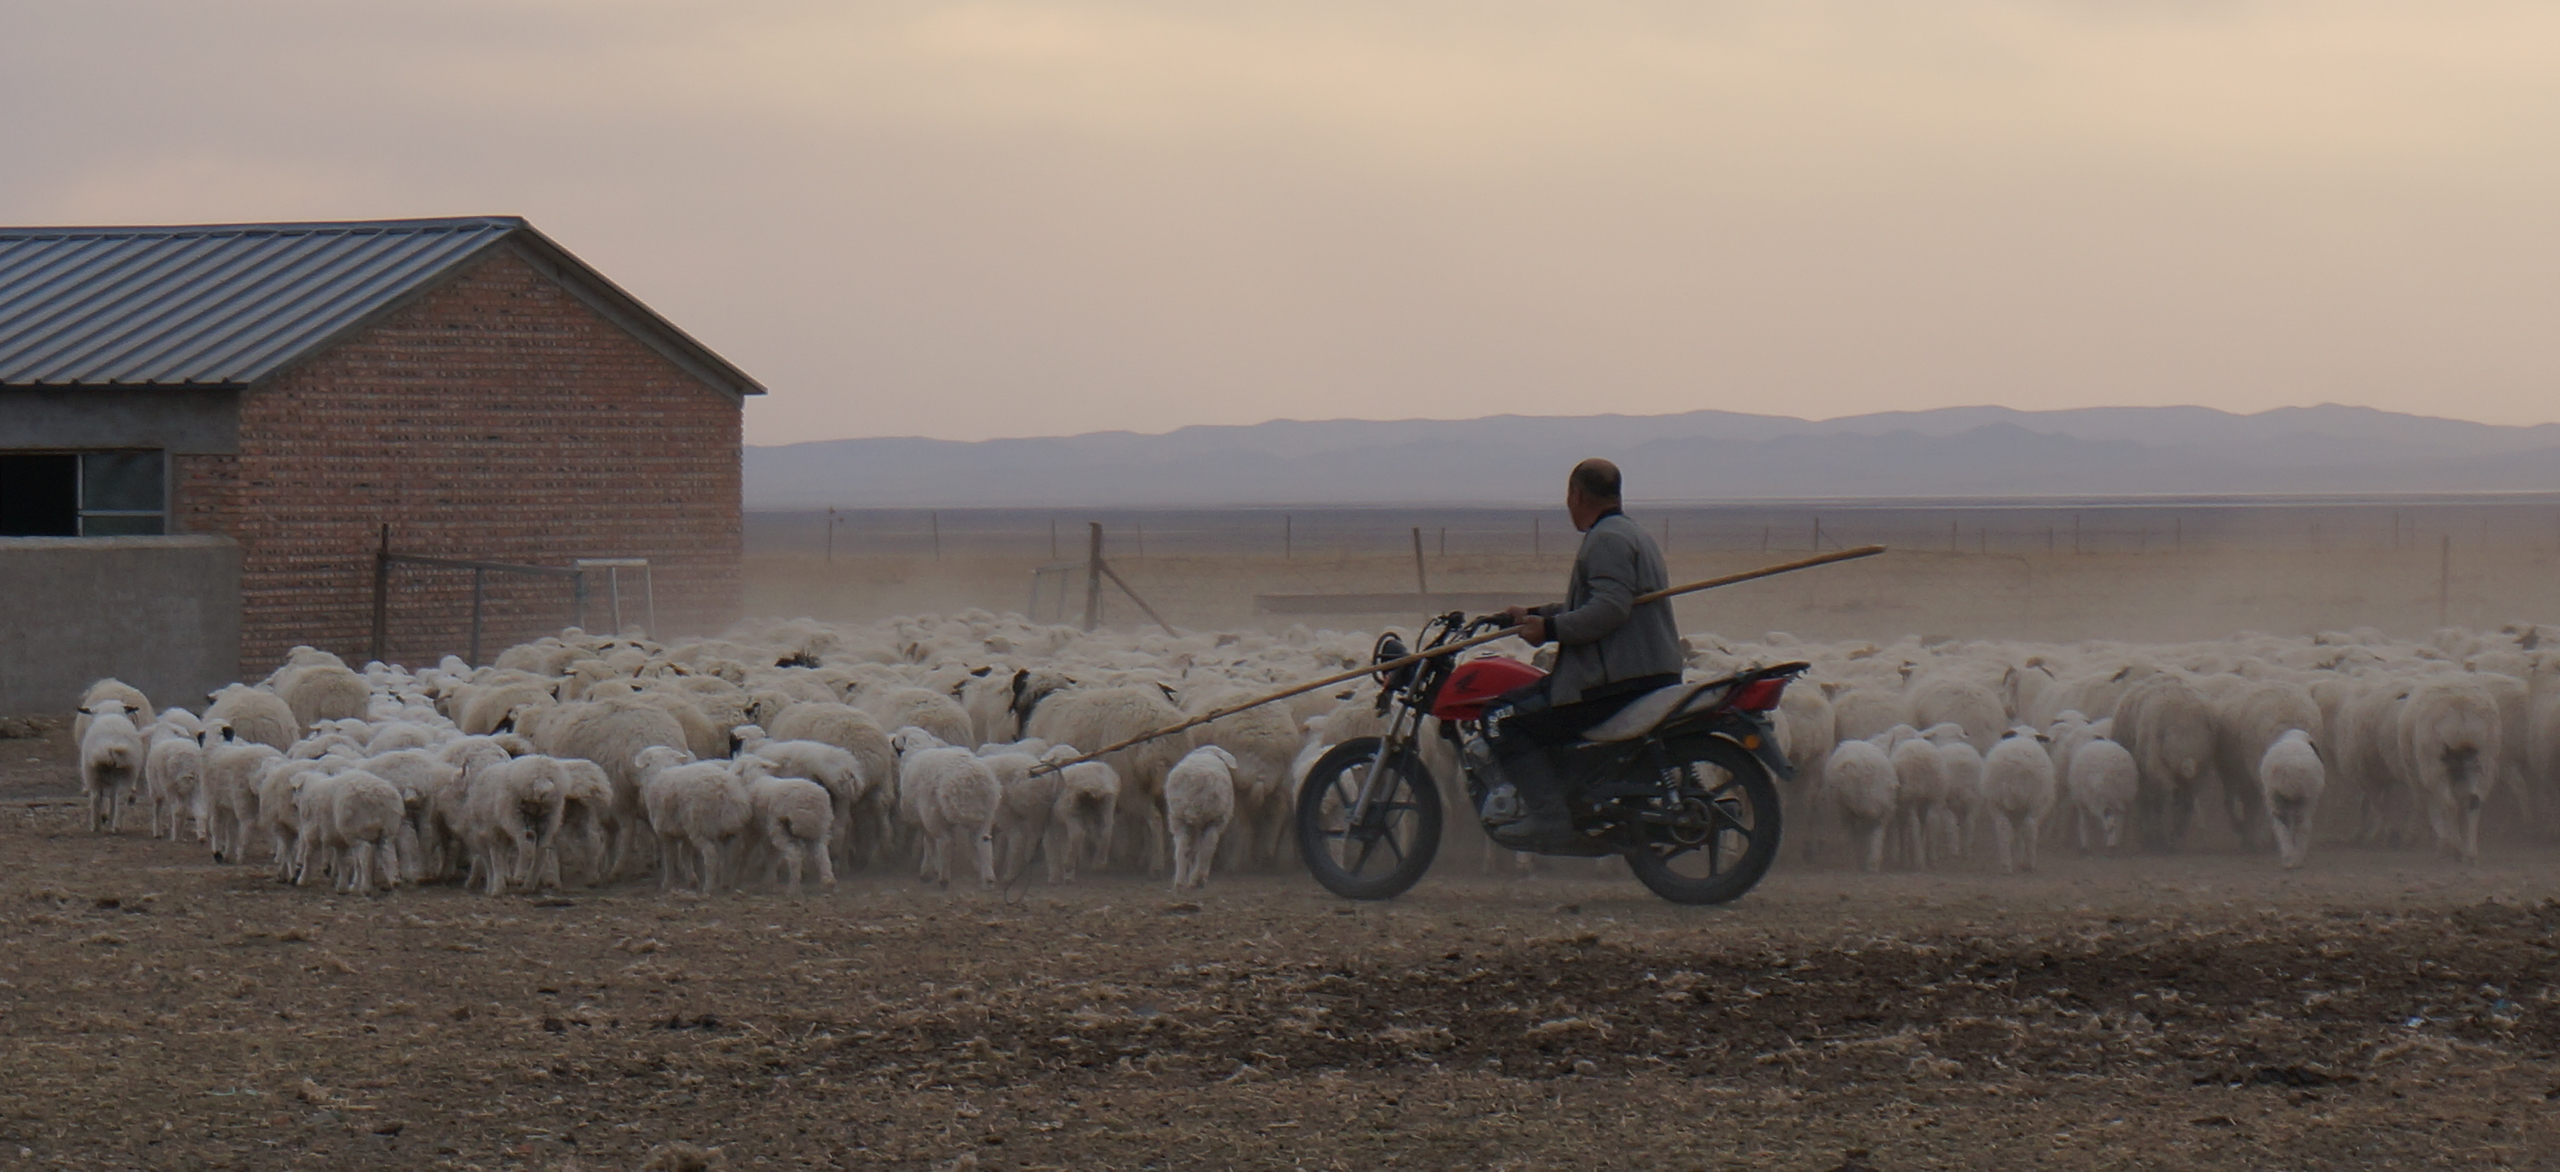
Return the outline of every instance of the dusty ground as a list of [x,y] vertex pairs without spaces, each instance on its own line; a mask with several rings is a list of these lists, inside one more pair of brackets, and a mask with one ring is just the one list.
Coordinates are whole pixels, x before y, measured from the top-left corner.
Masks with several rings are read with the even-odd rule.
[[1676,910],[1622,878],[1484,879],[1452,860],[1407,899],[1350,906],[1294,876],[1223,877],[1196,902],[1133,879],[1030,890],[1018,901],[867,875],[824,897],[663,898],[646,886],[497,901],[436,889],[365,901],[277,887],[252,869],[213,867],[195,847],[80,832],[76,807],[25,802],[0,808],[0,1168],[629,1168],[669,1140],[723,1146],[732,1167],[931,1168],[1521,1167],[2068,1168],[2548,1166],[2560,1148],[2560,915],[2552,853],[2509,854],[2470,869],[2413,855],[2327,851],[2294,877],[2247,857],[2062,861],[2046,876],[1870,876],[1785,869],[1730,909]]

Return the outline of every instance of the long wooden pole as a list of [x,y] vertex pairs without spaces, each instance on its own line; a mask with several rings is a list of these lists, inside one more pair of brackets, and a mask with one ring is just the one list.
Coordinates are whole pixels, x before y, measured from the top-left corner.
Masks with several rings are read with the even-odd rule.
[[[1032,777],[1094,760],[1132,746],[1186,731],[1248,710],[1374,673],[1383,674],[1517,634],[1518,627],[1507,627],[1384,662],[1348,670],[1196,716],[1178,724],[1129,738],[1065,762],[1045,763],[1033,769]],[[1687,593],[1726,586],[1830,564],[1874,556],[1886,552],[1885,547],[1870,545],[1754,570],[1707,579],[1638,596],[1635,601],[1639,605]]]

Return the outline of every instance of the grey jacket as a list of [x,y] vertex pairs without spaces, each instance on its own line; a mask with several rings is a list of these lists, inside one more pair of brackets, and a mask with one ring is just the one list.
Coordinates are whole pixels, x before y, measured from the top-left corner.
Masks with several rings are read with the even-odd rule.
[[1603,517],[1585,534],[1574,565],[1566,602],[1537,609],[1549,622],[1549,638],[1558,644],[1557,660],[1547,688],[1551,704],[1577,703],[1587,691],[1615,682],[1683,670],[1684,660],[1669,599],[1633,606],[1634,596],[1669,586],[1666,567],[1658,547],[1642,527],[1619,513]]

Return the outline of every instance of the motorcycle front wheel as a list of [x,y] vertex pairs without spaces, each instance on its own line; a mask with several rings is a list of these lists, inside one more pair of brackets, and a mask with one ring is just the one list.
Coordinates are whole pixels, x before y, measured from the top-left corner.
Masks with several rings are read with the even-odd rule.
[[1384,761],[1376,795],[1357,826],[1349,818],[1382,747],[1379,737],[1363,737],[1333,747],[1309,770],[1296,802],[1296,831],[1302,857],[1311,874],[1328,890],[1345,898],[1369,900],[1389,899],[1411,888],[1429,868],[1442,836],[1444,814],[1438,789],[1413,753]]
[[1710,738],[1679,745],[1674,757],[1681,775],[1673,797],[1658,800],[1637,826],[1644,840],[1625,854],[1635,877],[1660,898],[1679,904],[1702,905],[1728,902],[1751,890],[1776,859],[1781,827],[1779,796],[1766,768],[1752,754],[1731,742]]

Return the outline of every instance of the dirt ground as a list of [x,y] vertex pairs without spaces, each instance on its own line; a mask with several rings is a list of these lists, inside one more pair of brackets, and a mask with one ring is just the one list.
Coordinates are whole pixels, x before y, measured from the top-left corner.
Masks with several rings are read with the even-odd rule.
[[2325,850],[2299,875],[2241,856],[2055,861],[2045,875],[1864,875],[1782,866],[1756,893],[1723,910],[1674,909],[1621,876],[1488,877],[1455,856],[1406,899],[1353,906],[1292,875],[1222,877],[1195,899],[1131,878],[998,895],[930,890],[901,875],[863,874],[824,896],[663,897],[648,885],[492,900],[437,888],[362,900],[276,886],[259,868],[213,866],[197,846],[85,833],[77,806],[29,796],[62,788],[59,771],[0,790],[0,1168],[633,1168],[670,1141],[721,1147],[728,1167],[1095,1169],[1415,1167],[1687,1169],[2549,1167],[2560,1146],[2560,853],[2511,851],[2469,868],[2416,854]]

